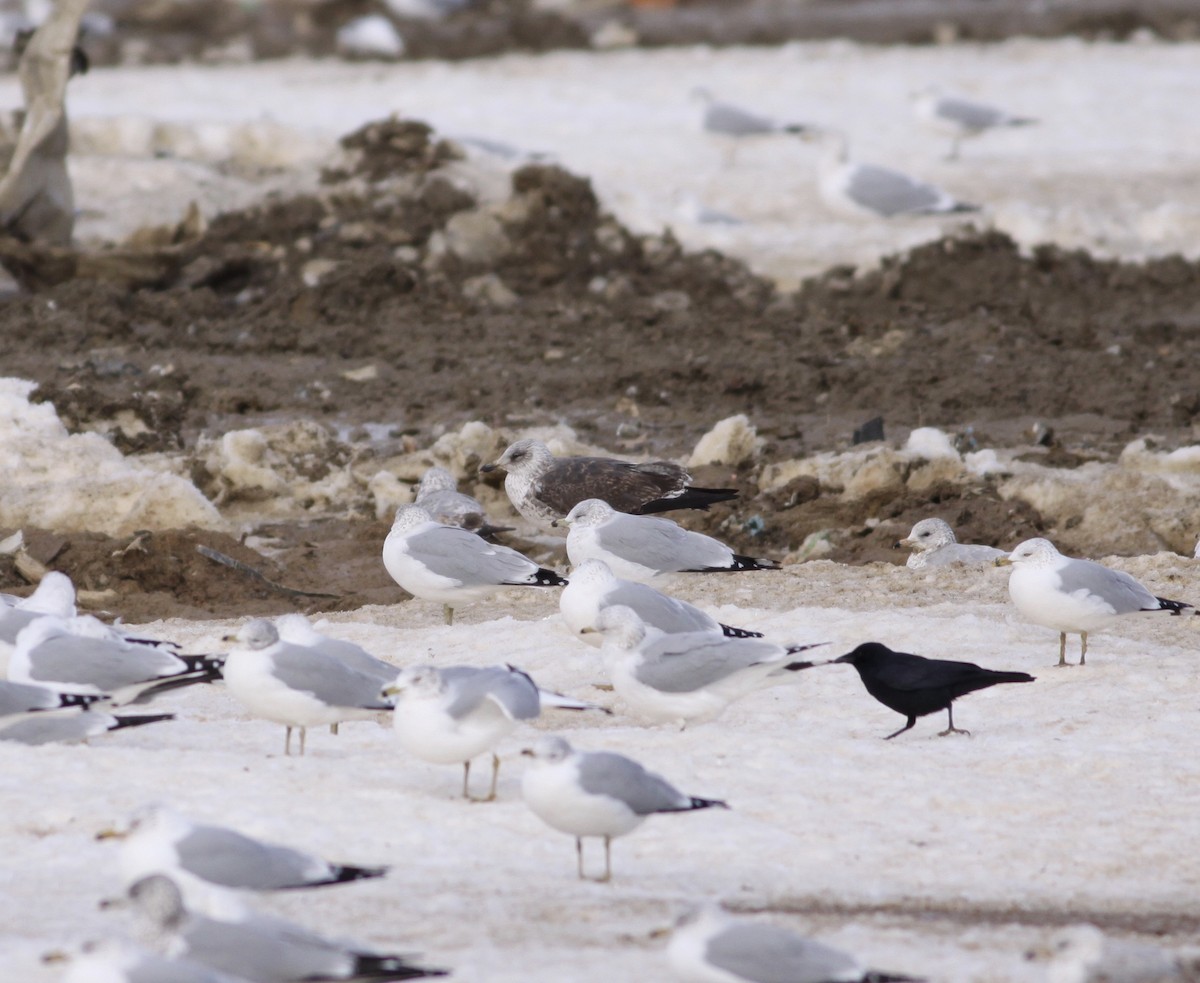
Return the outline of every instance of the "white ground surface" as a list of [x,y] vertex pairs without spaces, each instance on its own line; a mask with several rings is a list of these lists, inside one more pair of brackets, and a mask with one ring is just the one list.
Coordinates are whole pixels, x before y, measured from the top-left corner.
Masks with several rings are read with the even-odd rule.
[[[723,897],[740,906],[800,911],[778,917],[883,967],[929,975],[937,983],[1038,981],[1044,972],[1023,955],[1061,921],[1122,916],[1135,928],[1180,915],[1191,930],[1200,878],[1200,779],[1196,652],[1200,619],[1144,616],[1094,637],[1088,668],[1057,670],[1054,633],[1020,623],[1007,601],[1002,570],[922,577],[902,568],[842,568],[821,561],[773,573],[681,583],[678,591],[730,623],[761,627],[777,640],[830,640],[833,655],[869,638],[925,654],[1035,672],[1037,682],[965,697],[955,719],[975,736],[938,739],[940,714],[889,744],[879,740],[902,721],[870,699],[847,666],[804,672],[794,685],[750,696],[716,722],[686,731],[644,727],[620,712],[610,720],[553,715],[543,722],[582,746],[628,752],[694,794],[728,798],[732,811],[655,818],[615,846],[616,881],[608,886],[577,882],[571,839],[542,826],[518,801],[519,749],[532,731],[507,743],[499,803],[475,806],[457,800],[458,772],[405,759],[385,728],[346,724],[340,737],[313,732],[307,758],[282,758],[282,727],[250,720],[219,687],[167,698],[179,721],[109,736],[90,747],[0,747],[0,782],[7,819],[0,828],[0,978],[38,983],[60,976],[41,956],[136,924],[96,906],[115,887],[114,849],[92,837],[146,801],[168,801],[184,812],[351,861],[394,864],[389,879],[269,901],[271,909],[378,946],[418,949],[465,981],[666,980],[661,939],[651,938],[691,898]],[[787,282],[841,261],[860,262],[938,233],[930,222],[848,223],[825,211],[814,194],[815,151],[790,140],[748,148],[726,169],[721,149],[700,133],[687,93],[695,83],[766,112],[845,127],[861,156],[921,174],[988,206],[988,217],[1027,244],[1046,239],[1134,257],[1181,249],[1196,253],[1200,229],[1200,46],[1020,42],[889,51],[836,43],[765,49],[560,54],[449,65],[350,66],[337,63],[98,71],[73,83],[70,108],[83,154],[74,163],[86,234],[175,219],[193,196],[211,210],[309,180],[334,136],[393,111],[430,121],[449,134],[476,134],[547,152],[593,178],[607,203],[638,229],[672,223],[689,244],[716,243]],[[336,630],[397,662],[515,662],[547,685],[591,697],[600,662],[558,623],[552,596],[537,594],[483,604],[446,629],[435,605],[412,603],[339,615]],[[1040,127],[982,137],[954,165],[941,162],[944,143],[911,126],[905,94],[932,81],[1043,119]],[[1121,563],[1163,595],[1200,601],[1194,561],[1163,555]],[[747,220],[716,231],[676,219],[678,190]],[[209,650],[231,624],[169,622],[146,629]],[[16,81],[0,83],[0,103],[16,104]]]
[[[1026,246],[1046,241],[1132,258],[1175,252],[1200,255],[1200,117],[1200,44],[1118,44],[1021,40],[993,46],[870,48],[839,41],[768,48],[553,53],[449,64],[436,62],[384,65],[289,61],[244,66],[105,69],[72,81],[69,106],[79,154],[73,165],[83,220],[80,235],[114,235],[144,222],[176,220],[192,197],[210,212],[260,194],[262,187],[305,183],[336,137],[363,123],[393,113],[429,121],[445,134],[481,137],[549,155],[593,179],[606,204],[639,231],[671,227],[692,247],[711,245],[737,255],[788,285],[839,262],[863,263],[940,234],[948,220],[855,221],[829,212],[815,194],[816,148],[787,137],[741,148],[732,167],[720,142],[699,130],[700,107],[688,99],[692,87],[703,84],[723,99],[784,119],[841,127],[850,137],[855,158],[890,165],[944,186],[959,198],[986,206],[977,222],[1007,230]],[[930,83],[1043,121],[1036,127],[991,133],[967,144],[960,162],[943,161],[949,142],[920,128],[910,112],[908,95]],[[701,224],[688,217],[687,197],[743,220],[739,226]],[[0,105],[19,104],[16,80],[0,83]]]
[[[605,886],[577,881],[571,839],[542,825],[519,801],[520,750],[534,729],[506,742],[498,803],[458,801],[459,771],[406,759],[387,730],[369,722],[345,725],[339,737],[313,731],[307,757],[282,757],[282,727],[248,719],[222,688],[182,693],[161,702],[179,711],[179,721],[113,735],[88,747],[0,747],[0,780],[8,817],[0,832],[5,859],[0,905],[0,977],[35,982],[57,978],[38,958],[102,933],[137,930],[132,916],[98,911],[97,901],[115,889],[115,848],[92,837],[146,801],[168,801],[186,813],[350,861],[394,864],[388,879],[271,900],[268,906],[310,924],[380,945],[419,949],[466,981],[669,979],[656,929],[664,928],[688,899],[719,897],[741,906],[804,911],[776,918],[861,954],[876,966],[924,974],[941,983],[1041,980],[1045,969],[1023,955],[1064,921],[1129,916],[1135,925],[1180,915],[1192,922],[1200,875],[1200,767],[1190,750],[1200,737],[1195,653],[1200,620],[1138,616],[1094,637],[1089,667],[1057,670],[1057,636],[1018,621],[1007,600],[1003,570],[921,577],[904,568],[846,568],[820,561],[772,573],[676,581],[676,591],[730,623],[758,627],[778,640],[829,641],[832,656],[863,640],[881,639],[897,648],[1034,672],[1036,683],[993,688],[960,700],[955,721],[974,736],[938,738],[945,715],[930,716],[894,742],[880,740],[903,720],[870,699],[850,667],[823,667],[802,673],[795,684],[751,695],[713,723],[686,730],[643,726],[616,705],[613,719],[551,713],[538,727],[559,730],[581,747],[629,753],[694,794],[727,798],[733,810],[655,817],[615,846],[615,882]],[[531,592],[470,608],[453,628],[440,625],[440,606],[415,602],[339,615],[330,630],[401,664],[433,657],[439,664],[513,661],[548,686],[612,702],[590,686],[603,675],[595,652],[567,635],[551,595]],[[1161,594],[1200,596],[1192,561],[1163,553],[1122,563]],[[145,629],[211,651],[232,624],[166,622]]]

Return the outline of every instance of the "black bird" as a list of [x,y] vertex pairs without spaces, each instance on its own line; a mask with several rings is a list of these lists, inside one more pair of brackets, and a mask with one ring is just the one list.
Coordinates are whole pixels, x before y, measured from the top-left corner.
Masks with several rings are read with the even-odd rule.
[[913,654],[893,651],[881,643],[867,642],[832,662],[853,664],[870,695],[886,706],[907,717],[906,725],[885,738],[889,740],[913,727],[917,718],[946,708],[948,714],[948,728],[938,734],[971,733],[953,726],[952,701],[971,692],[1002,683],[1030,682],[1036,678],[1026,673],[990,670],[968,662],[932,659]]

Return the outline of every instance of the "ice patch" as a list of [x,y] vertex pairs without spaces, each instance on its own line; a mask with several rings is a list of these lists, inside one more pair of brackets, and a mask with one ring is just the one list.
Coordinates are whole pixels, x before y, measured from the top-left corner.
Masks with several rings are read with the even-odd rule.
[[739,414],[720,421],[700,439],[687,463],[690,468],[710,464],[736,466],[752,460],[757,457],[763,445],[762,439],[757,436],[756,430],[744,414]]

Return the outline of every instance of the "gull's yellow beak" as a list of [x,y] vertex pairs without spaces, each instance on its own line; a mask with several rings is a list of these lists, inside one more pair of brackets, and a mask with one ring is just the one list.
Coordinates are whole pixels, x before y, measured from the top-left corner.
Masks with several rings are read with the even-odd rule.
[[109,827],[101,830],[95,834],[94,839],[98,841],[113,839],[124,839],[128,837],[129,831],[113,827]]
[[994,565],[997,567],[1012,565],[1012,560],[1005,556],[994,559]]

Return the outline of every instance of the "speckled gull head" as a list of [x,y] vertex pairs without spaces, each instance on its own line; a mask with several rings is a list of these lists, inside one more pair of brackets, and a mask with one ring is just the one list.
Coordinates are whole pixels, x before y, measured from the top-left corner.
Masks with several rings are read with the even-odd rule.
[[531,438],[526,438],[512,443],[496,461],[480,468],[481,472],[486,473],[500,468],[513,475],[535,477],[546,471],[554,463],[554,457],[546,444],[539,440]]
[[428,666],[411,666],[401,670],[394,681],[382,690],[384,697],[395,696],[430,699],[440,697],[445,690],[443,679],[436,667]]
[[585,528],[599,525],[617,513],[608,503],[600,499],[586,499],[575,505],[567,515],[560,521],[570,525]]
[[266,619],[258,618],[250,621],[243,625],[233,637],[234,640],[252,650],[260,650],[270,647],[279,641],[278,631],[273,623]]
[[443,467],[433,466],[425,471],[418,484],[415,495],[417,499],[437,491],[457,491],[457,482],[452,473]]
[[164,875],[156,874],[141,879],[131,885],[128,892],[130,898],[141,913],[156,926],[169,931],[182,921],[186,913],[181,891],[174,881]]
[[530,747],[522,750],[521,755],[532,758],[537,762],[551,764],[563,761],[573,752],[569,743],[563,738],[553,735],[548,735],[540,738]]
[[391,529],[395,533],[404,533],[434,520],[430,512],[418,505],[410,504],[398,506]]
[[1023,565],[1031,567],[1054,567],[1063,556],[1050,541],[1043,538],[1034,538],[1025,541],[1016,546],[1007,556],[998,558],[995,562],[997,566],[1012,565]]
[[918,552],[923,552],[958,542],[950,525],[940,518],[929,518],[917,522],[912,528],[907,538],[899,541],[899,545],[911,548]]
[[606,643],[610,643],[617,648],[624,651],[631,651],[637,648],[647,635],[644,622],[633,609],[624,605],[616,605],[601,610],[596,620],[594,629],[584,629],[583,634],[593,630],[603,635]]

